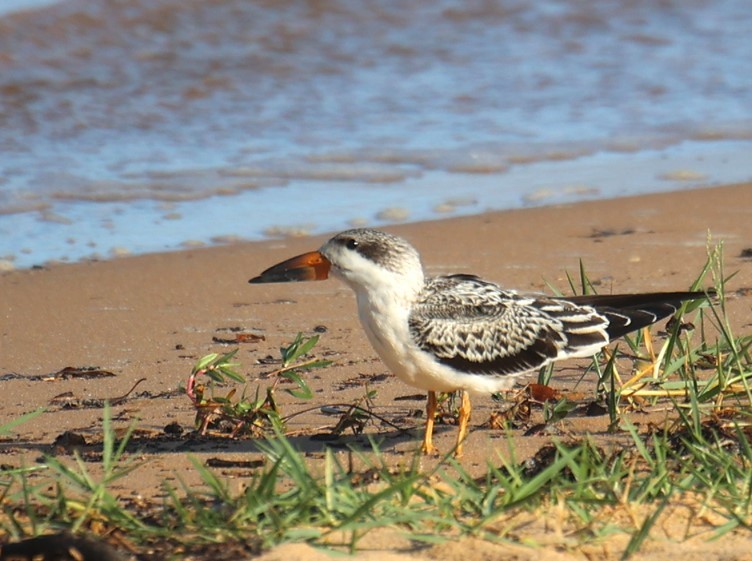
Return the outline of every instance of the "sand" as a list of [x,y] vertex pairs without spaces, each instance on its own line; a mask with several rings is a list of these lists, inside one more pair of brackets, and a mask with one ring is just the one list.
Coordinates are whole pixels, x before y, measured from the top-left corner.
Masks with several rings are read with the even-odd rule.
[[[16,429],[17,436],[1,442],[2,464],[31,463],[66,430],[94,439],[102,429],[100,400],[123,397],[138,379],[145,378],[128,399],[112,407],[116,427],[122,430],[137,420],[140,438],[158,443],[143,447],[144,465],[116,485],[122,497],[160,496],[162,480],[177,484],[176,473],[191,485],[199,482],[185,452],[203,461],[212,457],[242,461],[258,457],[252,439],[192,438],[194,410],[180,389],[198,357],[239,347],[240,371],[253,383],[269,384],[261,376],[273,368],[259,362],[301,333],[321,336],[315,353],[335,362],[330,368],[313,372],[308,379],[315,398],[302,404],[280,392],[280,405],[286,414],[306,407],[351,402],[364,394],[365,384],[377,391],[374,411],[415,430],[406,435],[384,426],[368,425],[365,433],[379,436],[383,452],[397,463],[407,461],[419,443],[421,420],[410,416],[424,407],[424,396],[389,375],[368,344],[358,324],[353,294],[338,281],[276,285],[248,285],[248,279],[279,260],[320,246],[325,236],[253,243],[8,272],[0,274],[0,376],[4,390],[0,396],[0,425],[43,406],[47,411]],[[566,272],[577,275],[580,258],[601,292],[687,290],[705,263],[708,238],[724,242],[727,273],[739,271],[730,283],[729,314],[737,334],[752,330],[752,261],[743,251],[752,246],[752,185],[729,186],[553,207],[524,209],[385,228],[410,240],[420,251],[429,274],[472,272],[514,289],[550,292],[549,285],[568,292]],[[465,540],[456,546],[413,550],[387,531],[375,533],[362,559],[496,559],[506,554],[515,559],[561,559],[608,558],[604,553],[561,553],[561,544],[535,549]],[[501,433],[481,426],[498,405],[487,398],[474,399],[473,421],[463,466],[480,472],[502,449]],[[735,536],[709,547],[704,539],[650,546],[655,554],[680,551],[688,559],[744,559],[727,553],[752,546],[752,539]],[[338,419],[317,411],[291,419],[288,426],[294,443],[316,460],[325,445],[309,435],[329,432]],[[573,361],[558,367],[554,382],[592,392],[593,380],[582,380],[582,362]],[[317,559],[307,546],[297,544],[266,553],[264,559]],[[574,433],[603,433],[607,419],[594,417],[581,427],[573,420],[567,428]],[[442,451],[451,449],[455,427],[438,426],[435,442]],[[519,437],[514,443],[521,456],[537,451],[542,437]],[[261,337],[253,341],[230,346],[220,341],[234,337],[234,327]],[[219,470],[235,486],[241,486],[249,470]],[[164,437],[163,428],[176,421],[185,431],[182,436]],[[58,374],[67,367],[99,369],[87,376]],[[353,435],[341,438],[339,445],[366,441]]]

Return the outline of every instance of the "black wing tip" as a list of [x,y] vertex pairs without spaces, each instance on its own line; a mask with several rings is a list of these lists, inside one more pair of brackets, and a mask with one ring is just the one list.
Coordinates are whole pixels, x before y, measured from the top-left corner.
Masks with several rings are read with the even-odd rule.
[[674,314],[681,309],[683,305],[690,302],[707,301],[714,299],[717,295],[716,291],[711,288],[703,291],[669,292],[657,293],[602,295],[580,296],[566,299],[576,304],[590,306],[609,320],[609,324],[606,330],[611,340],[646,327]]
[[686,301],[690,301],[717,297],[717,291],[713,288],[708,288],[706,289],[696,290],[683,293],[678,293],[678,297],[684,295],[685,297],[681,299]]
[[648,304],[670,304],[703,300],[709,300],[717,297],[716,289],[710,288],[702,291],[668,292],[640,293],[614,294],[596,294],[559,297],[553,299],[565,300],[578,305],[587,305],[595,307],[603,306],[624,307],[638,306]]

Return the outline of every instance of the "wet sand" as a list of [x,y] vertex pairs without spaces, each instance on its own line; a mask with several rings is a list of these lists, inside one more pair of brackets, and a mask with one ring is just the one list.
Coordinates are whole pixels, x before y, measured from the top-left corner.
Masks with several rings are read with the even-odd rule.
[[[2,440],[3,464],[31,463],[66,430],[96,441],[100,433],[102,412],[97,400],[123,397],[139,378],[145,378],[128,399],[112,407],[117,429],[123,429],[137,420],[145,464],[116,484],[122,497],[160,496],[162,480],[178,484],[176,473],[191,485],[198,481],[185,452],[201,459],[247,460],[258,457],[252,439],[196,438],[190,434],[195,416],[188,398],[180,390],[196,360],[207,353],[240,348],[237,358],[251,385],[269,383],[262,376],[274,366],[257,363],[293,339],[297,332],[322,337],[314,353],[335,362],[331,367],[313,372],[307,377],[315,397],[304,403],[278,392],[283,414],[315,406],[351,402],[363,396],[365,386],[376,391],[373,411],[412,431],[406,434],[375,423],[367,425],[364,433],[378,436],[382,451],[396,463],[408,463],[420,441],[422,420],[412,416],[425,406],[425,397],[388,374],[369,346],[359,326],[352,291],[337,281],[280,285],[248,285],[248,279],[279,260],[320,246],[324,237],[242,244],[4,273],[0,276],[0,329],[1,425],[41,406],[48,410],[17,429],[17,437]],[[742,252],[752,246],[752,185],[733,186],[489,214],[387,228],[407,238],[420,250],[428,274],[473,272],[510,288],[550,292],[549,285],[568,292],[567,272],[577,277],[580,258],[601,293],[684,290],[694,281],[706,260],[706,240],[724,241],[727,275],[739,271],[729,285],[729,315],[737,334],[752,331],[752,260]],[[506,448],[502,433],[482,426],[498,405],[488,398],[475,398],[472,428],[462,465],[478,472]],[[317,461],[326,443],[310,436],[329,433],[338,419],[317,411],[293,418],[287,426],[293,442]],[[557,368],[553,383],[591,396],[595,381],[581,376],[586,362],[570,361]],[[404,557],[459,559],[477,550],[477,560],[507,552],[477,542],[469,546],[398,554]],[[566,432],[605,435],[606,417],[566,419]],[[385,550],[398,550],[406,545],[387,532],[378,533],[369,547],[383,548],[369,558],[385,559]],[[723,546],[713,553],[699,542],[686,544],[686,558],[721,559]],[[314,555],[303,545],[268,554],[267,559],[304,559]],[[546,437],[520,437],[513,442],[521,457],[538,449]],[[438,426],[435,443],[445,452],[453,446],[455,427]],[[251,342],[228,345],[220,341],[234,338],[234,327],[261,337]],[[249,474],[248,469],[218,470],[238,487]],[[363,436],[349,435],[327,443],[336,447],[367,442]],[[55,375],[65,368],[98,367],[99,373]],[[164,426],[176,422],[186,431],[181,436],[164,436]],[[553,548],[547,558],[537,549],[531,559],[571,559]]]

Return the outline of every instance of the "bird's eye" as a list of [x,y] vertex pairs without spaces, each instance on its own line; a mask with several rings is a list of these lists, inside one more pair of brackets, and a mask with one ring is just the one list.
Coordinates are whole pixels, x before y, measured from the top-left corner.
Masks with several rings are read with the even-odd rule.
[[351,250],[353,250],[357,248],[359,244],[357,240],[353,239],[348,239],[346,243],[346,247]]

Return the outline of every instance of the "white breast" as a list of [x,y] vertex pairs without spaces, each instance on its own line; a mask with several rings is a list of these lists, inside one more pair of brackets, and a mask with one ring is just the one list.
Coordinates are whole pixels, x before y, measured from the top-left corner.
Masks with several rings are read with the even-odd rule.
[[413,343],[408,324],[409,306],[395,294],[386,292],[371,292],[357,291],[358,311],[363,328],[373,348],[390,371],[408,385],[428,391],[448,392],[462,389],[477,393],[491,393],[508,388],[514,383],[514,378],[462,373],[440,363],[430,354],[420,349]]

